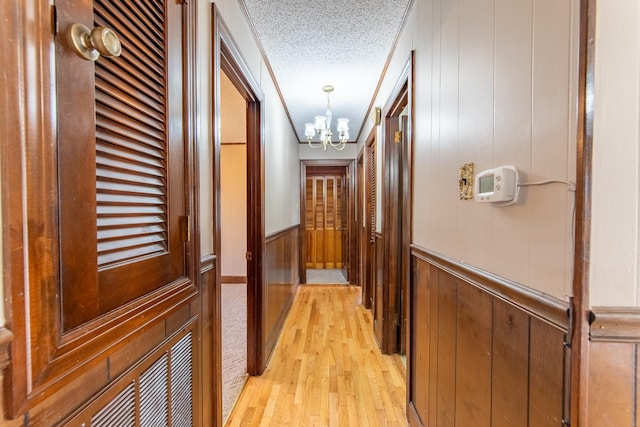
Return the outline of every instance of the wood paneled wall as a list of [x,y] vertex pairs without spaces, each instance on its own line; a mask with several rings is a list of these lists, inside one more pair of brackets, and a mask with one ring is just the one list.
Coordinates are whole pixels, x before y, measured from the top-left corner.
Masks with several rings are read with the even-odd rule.
[[408,357],[408,394],[410,423],[415,426],[495,427],[500,426],[561,426],[566,400],[564,388],[567,373],[565,367],[566,308],[568,304],[440,256],[415,246],[412,250],[411,275],[410,341]]
[[266,364],[279,336],[285,319],[291,305],[296,288],[299,283],[299,225],[296,225],[266,237],[266,250],[264,258],[264,267],[265,277],[263,295],[264,300],[263,335],[265,339],[263,358]]
[[640,399],[638,393],[640,386],[638,351],[640,342],[640,308],[601,307],[592,309],[592,319],[589,348],[588,404],[588,418],[589,426],[640,426]]

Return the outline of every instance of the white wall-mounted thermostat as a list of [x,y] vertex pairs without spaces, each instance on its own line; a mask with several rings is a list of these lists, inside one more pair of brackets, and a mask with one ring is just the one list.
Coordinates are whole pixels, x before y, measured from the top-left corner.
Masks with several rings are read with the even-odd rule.
[[477,174],[475,178],[474,193],[474,199],[478,202],[486,202],[494,204],[498,206],[506,206],[516,203],[518,195],[518,190],[519,178],[517,169],[514,166],[506,165],[483,171]]

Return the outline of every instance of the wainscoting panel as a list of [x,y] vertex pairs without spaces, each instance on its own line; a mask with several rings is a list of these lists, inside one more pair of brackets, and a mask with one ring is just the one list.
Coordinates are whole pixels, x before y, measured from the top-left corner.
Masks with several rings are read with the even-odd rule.
[[566,315],[567,303],[536,292],[418,247],[412,247],[411,283],[410,344],[408,355],[409,418],[411,425],[436,427],[449,426],[499,427],[516,426],[561,426],[565,399],[565,346],[566,327],[557,323]]
[[266,250],[264,258],[264,267],[265,277],[263,295],[264,301],[263,336],[265,337],[264,360],[266,364],[276,343],[285,319],[291,305],[296,288],[299,283],[299,226],[296,225],[266,237]]
[[592,309],[592,321],[590,332],[589,358],[588,416],[589,425],[633,426],[640,425],[639,370],[638,346],[640,342],[640,307],[597,307]]

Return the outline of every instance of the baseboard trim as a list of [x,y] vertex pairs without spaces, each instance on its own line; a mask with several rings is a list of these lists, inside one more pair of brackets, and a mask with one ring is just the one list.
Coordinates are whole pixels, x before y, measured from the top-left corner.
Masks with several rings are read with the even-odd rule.
[[221,276],[221,283],[224,284],[246,284],[247,282],[247,276]]

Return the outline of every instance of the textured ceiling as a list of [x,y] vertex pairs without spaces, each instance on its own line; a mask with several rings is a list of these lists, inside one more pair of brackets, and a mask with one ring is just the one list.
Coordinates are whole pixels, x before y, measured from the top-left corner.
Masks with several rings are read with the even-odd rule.
[[315,115],[323,115],[326,108],[326,95],[322,90],[323,85],[333,85],[336,89],[331,93],[332,127],[335,135],[336,118],[349,117],[350,140],[355,140],[374,96],[381,75],[400,28],[410,0],[317,0],[313,1],[293,0],[240,0],[245,6],[267,58],[300,141],[306,141],[304,134],[304,123],[313,122]]

